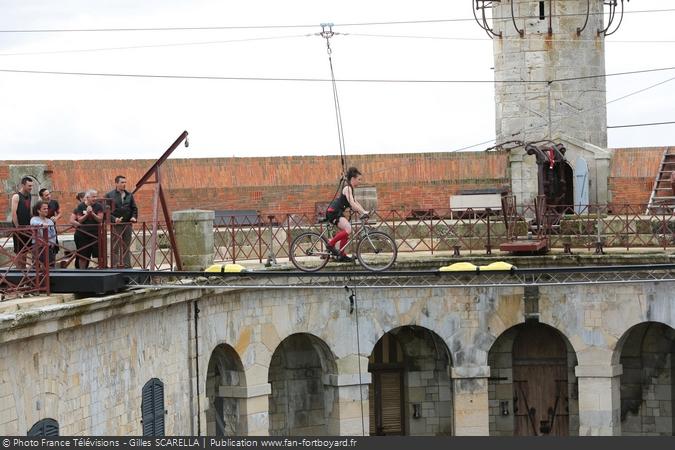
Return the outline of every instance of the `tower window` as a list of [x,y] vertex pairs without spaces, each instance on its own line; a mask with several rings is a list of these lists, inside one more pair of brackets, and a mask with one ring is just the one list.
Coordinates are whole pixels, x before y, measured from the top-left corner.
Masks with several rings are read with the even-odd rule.
[[539,18],[540,20],[544,20],[545,18],[545,2],[543,1],[539,1]]
[[142,390],[142,403],[141,405],[143,436],[164,436],[164,417],[165,413],[164,406],[164,401],[163,384],[158,378],[153,378],[146,383]]

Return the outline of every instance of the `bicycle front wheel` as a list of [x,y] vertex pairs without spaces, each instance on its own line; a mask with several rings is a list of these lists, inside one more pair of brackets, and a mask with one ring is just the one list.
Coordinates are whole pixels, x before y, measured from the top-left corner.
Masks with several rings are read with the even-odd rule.
[[380,231],[372,231],[363,236],[358,245],[356,253],[359,261],[362,266],[368,270],[375,271],[381,271],[389,269],[394,263],[397,257],[397,247],[394,239],[385,233]]
[[323,268],[328,262],[330,255],[328,248],[328,243],[326,239],[319,234],[314,232],[306,232],[299,235],[292,241],[290,249],[290,259],[294,266],[300,270],[307,272],[314,272]]

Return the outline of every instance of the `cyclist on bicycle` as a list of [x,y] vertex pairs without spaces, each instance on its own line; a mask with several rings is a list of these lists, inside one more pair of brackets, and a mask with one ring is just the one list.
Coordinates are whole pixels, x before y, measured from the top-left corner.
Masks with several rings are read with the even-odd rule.
[[352,230],[350,222],[344,215],[346,209],[349,208],[363,216],[368,216],[367,211],[358,203],[354,197],[353,189],[360,185],[362,178],[361,172],[355,167],[350,167],[345,176],[346,184],[342,190],[341,195],[332,201],[327,209],[326,214],[328,221],[338,227],[340,231],[329,241],[329,250],[336,258],[337,262],[350,262],[354,260],[351,257],[347,256],[344,250]]

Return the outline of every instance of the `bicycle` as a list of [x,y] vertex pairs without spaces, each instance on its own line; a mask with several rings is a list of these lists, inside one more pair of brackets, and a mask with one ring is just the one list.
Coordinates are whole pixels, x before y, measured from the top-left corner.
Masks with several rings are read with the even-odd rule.
[[[361,266],[370,271],[383,271],[389,269],[395,262],[397,255],[397,247],[394,239],[384,232],[373,229],[368,222],[369,214],[361,216],[361,221],[354,223],[358,228],[349,239],[345,247],[351,243],[355,243],[355,255]],[[290,259],[294,266],[304,272],[315,272],[324,268],[331,258],[337,256],[330,249],[326,235],[334,226],[324,219],[319,222],[329,224],[321,233],[312,231],[304,232],[297,236],[292,242],[290,248]]]

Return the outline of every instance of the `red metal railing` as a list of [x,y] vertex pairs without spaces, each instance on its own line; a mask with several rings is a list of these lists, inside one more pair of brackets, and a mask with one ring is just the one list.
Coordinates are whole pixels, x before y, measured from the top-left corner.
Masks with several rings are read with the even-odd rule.
[[[39,227],[0,228],[0,295],[1,299],[30,294],[49,294],[49,275],[51,269],[82,268],[98,269],[113,268],[131,268],[155,270],[172,270],[174,266],[174,255],[166,223],[158,223],[157,244],[153,259],[150,235],[152,231],[152,224],[143,222],[124,224],[102,223],[88,227],[81,227],[75,238],[75,227],[71,225],[57,225],[57,243],[49,245],[47,228]],[[15,242],[18,238],[28,244],[15,250]]]
[[[645,215],[646,205],[591,205],[573,207],[549,206],[541,199],[533,204],[521,205],[506,202],[506,211],[469,208],[461,211],[446,209],[377,212],[372,218],[374,227],[391,235],[396,241],[400,252],[435,252],[451,251],[457,254],[490,253],[502,243],[519,238],[548,238],[550,247],[570,251],[574,249],[596,250],[600,248],[619,248],[627,250],[638,248],[667,248],[675,245],[675,212],[664,208],[657,214]],[[264,260],[287,257],[291,241],[301,232],[310,230],[323,231],[326,225],[318,222],[313,214],[277,214],[242,218],[224,218],[214,223],[214,257],[216,261],[233,262],[245,260]]]
[[[504,203],[504,212],[470,208],[462,211],[442,209],[376,212],[372,218],[372,226],[391,235],[396,241],[400,252],[452,252],[456,254],[489,254],[502,243],[529,236],[548,239],[550,247],[571,251],[575,249],[596,250],[606,248],[634,249],[639,248],[667,248],[675,245],[675,212],[663,207],[656,213],[644,214],[647,205],[591,205],[580,207],[547,206],[539,199],[534,205],[517,205],[512,200]],[[89,229],[81,229],[79,234],[85,237],[83,245],[75,245],[72,225],[57,225],[59,239],[55,249],[56,258],[53,265],[57,268],[73,268],[84,262],[91,268],[127,267],[169,271],[175,267],[174,254],[166,223],[158,224],[156,250],[151,245],[152,223],[116,224],[106,221]],[[327,224],[318,223],[314,214],[277,214],[224,218],[214,223],[214,260],[226,262],[287,258],[291,242],[299,233],[310,230],[323,232]],[[34,293],[48,293],[50,264],[40,260],[40,249],[48,244],[44,229],[32,227],[0,229],[0,293],[3,297]],[[30,241],[29,245],[14,251],[14,236]]]
[[42,293],[49,295],[49,270],[50,264],[49,243],[46,229],[28,228],[7,228],[0,231],[0,300],[17,296]]

